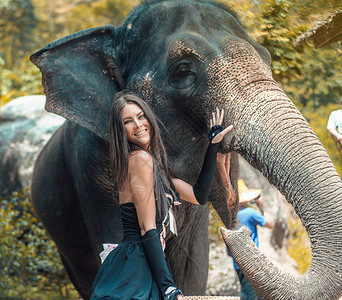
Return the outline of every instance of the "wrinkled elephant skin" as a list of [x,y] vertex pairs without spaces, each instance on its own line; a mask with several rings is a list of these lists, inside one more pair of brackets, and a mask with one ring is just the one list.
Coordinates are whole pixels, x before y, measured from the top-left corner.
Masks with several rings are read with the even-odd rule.
[[[226,109],[225,125],[234,124],[234,130],[225,136],[220,153],[226,155],[220,158],[210,200],[227,227],[234,228],[237,202],[236,195],[237,165],[236,152],[240,153],[250,164],[260,170],[269,181],[276,186],[294,207],[308,231],[312,244],[313,256],[312,265],[306,275],[296,279],[273,271],[259,252],[243,248],[249,235],[234,232],[225,239],[235,259],[260,296],[269,299],[334,299],[342,295],[341,264],[342,216],[341,211],[342,183],[327,154],[306,121],[273,79],[270,68],[270,55],[265,49],[250,39],[232,15],[212,2],[198,1],[149,1],[136,8],[119,28],[109,25],[82,31],[56,41],[32,55],[31,60],[41,69],[47,100],[46,109],[69,119],[56,133],[41,153],[37,161],[32,182],[32,200],[39,216],[57,245],[67,271],[72,281],[83,297],[88,298],[90,285],[99,265],[98,253],[102,250],[102,243],[119,243],[122,237],[122,232],[118,202],[115,198],[108,166],[108,124],[114,93],[126,87],[145,99],[163,122],[162,136],[176,175],[192,184],[198,175],[207,144],[206,132],[211,111],[217,107]],[[166,253],[177,284],[187,294],[204,294],[208,269],[208,206],[199,207],[183,203],[177,213],[179,236],[168,238]]]

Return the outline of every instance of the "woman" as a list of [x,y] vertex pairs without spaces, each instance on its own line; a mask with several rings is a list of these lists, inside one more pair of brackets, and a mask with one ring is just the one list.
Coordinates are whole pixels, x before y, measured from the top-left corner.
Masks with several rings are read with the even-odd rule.
[[231,125],[222,131],[223,111],[217,110],[210,121],[209,144],[202,169],[194,187],[183,181],[172,176],[165,149],[161,139],[156,117],[144,101],[129,92],[122,91],[115,96],[110,122],[110,156],[112,173],[115,189],[118,193],[121,215],[124,231],[124,239],[115,250],[110,252],[98,271],[92,286],[91,299],[183,299],[182,293],[175,285],[163,253],[165,230],[168,224],[172,232],[176,233],[171,207],[177,203],[178,198],[196,204],[204,204],[207,199],[216,168],[216,156],[220,142],[226,133],[231,130]]

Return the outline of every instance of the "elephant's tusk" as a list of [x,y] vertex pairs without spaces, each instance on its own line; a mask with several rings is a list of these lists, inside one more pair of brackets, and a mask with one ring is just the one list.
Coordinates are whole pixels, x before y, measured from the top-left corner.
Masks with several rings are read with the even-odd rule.
[[231,210],[236,206],[236,202],[237,198],[232,186],[231,181],[229,177],[230,169],[230,165],[231,153],[225,154],[218,153],[217,156],[217,167],[219,171],[223,185],[224,189],[225,189],[226,197],[229,209]]

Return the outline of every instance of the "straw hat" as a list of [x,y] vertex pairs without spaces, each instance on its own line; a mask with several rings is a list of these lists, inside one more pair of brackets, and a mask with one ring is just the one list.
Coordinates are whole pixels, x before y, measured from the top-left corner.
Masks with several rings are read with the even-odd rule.
[[262,191],[261,189],[248,189],[248,188],[242,179],[238,179],[238,186],[239,198],[239,202],[242,203],[248,202],[253,200],[260,196],[260,195]]

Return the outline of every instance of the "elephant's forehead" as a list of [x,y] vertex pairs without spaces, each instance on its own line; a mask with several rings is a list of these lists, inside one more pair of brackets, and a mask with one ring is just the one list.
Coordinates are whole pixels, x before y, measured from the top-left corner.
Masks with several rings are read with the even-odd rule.
[[179,39],[175,39],[171,44],[169,50],[169,58],[173,59],[177,58],[181,56],[188,55],[192,55],[196,56],[201,62],[203,60],[201,55],[198,50],[193,47],[187,42],[183,40]]
[[247,88],[251,83],[256,82],[264,81],[266,82],[273,81],[271,71],[268,66],[250,44],[242,41],[229,39],[230,40],[222,41],[223,45],[220,49],[220,53],[208,61],[206,72],[205,71],[208,89],[207,92],[209,98],[214,92],[217,96],[218,105],[223,105],[226,103],[227,95],[229,95],[229,99],[235,99],[243,90],[248,93],[254,91],[250,85],[250,92]]
[[203,2],[191,1],[148,1],[129,16],[124,24],[124,28],[131,31],[136,37],[140,36],[139,32],[146,34],[160,34],[166,37],[171,33],[179,30],[183,31],[188,29],[203,34],[203,31],[208,31],[215,30],[219,28],[230,28],[232,23],[237,24],[236,20],[226,11],[212,4]]
[[219,42],[224,36],[228,36],[232,38],[238,38],[250,42],[249,38],[237,21],[226,11],[208,3],[188,1],[184,2],[180,1],[166,1],[155,4],[144,5],[129,16],[121,28],[124,41],[126,48],[140,56],[144,53],[145,64],[154,59],[156,54],[160,59],[176,59],[181,56],[189,54],[195,56],[201,61],[211,52],[215,52]]
[[224,79],[228,77],[238,79],[238,78],[242,79],[241,75],[245,74],[245,76],[253,76],[258,79],[265,78],[270,78],[272,74],[268,66],[256,51],[253,46],[243,40],[227,38],[222,39],[220,44],[217,48],[217,55],[210,57],[208,66],[211,71],[209,74],[215,77],[213,81],[221,80],[220,79],[223,72],[225,74]]

